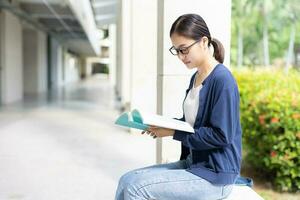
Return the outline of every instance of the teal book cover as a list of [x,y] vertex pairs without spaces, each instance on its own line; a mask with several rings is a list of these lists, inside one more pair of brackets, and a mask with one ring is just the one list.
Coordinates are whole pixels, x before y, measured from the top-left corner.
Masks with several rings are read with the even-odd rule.
[[135,109],[130,112],[126,112],[120,115],[115,122],[115,124],[126,127],[131,128],[133,128],[142,130],[146,130],[150,127],[148,126],[153,126],[171,129],[184,131],[190,133],[194,133],[194,129],[193,128],[190,124],[186,122],[155,114],[151,114],[143,112],[137,109]]
[[141,115],[138,110],[137,111],[136,109],[131,112],[127,112],[120,115],[115,122],[115,124],[122,126],[124,126],[129,128],[133,128],[143,130],[147,130],[148,128],[148,126],[143,123],[143,120]]

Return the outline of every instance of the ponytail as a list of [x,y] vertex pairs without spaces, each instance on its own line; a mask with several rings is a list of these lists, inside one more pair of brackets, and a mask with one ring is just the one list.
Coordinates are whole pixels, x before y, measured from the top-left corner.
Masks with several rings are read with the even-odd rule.
[[214,49],[214,53],[213,55],[218,62],[223,63],[224,61],[224,57],[225,51],[223,46],[221,42],[215,38],[212,38],[211,40],[211,44],[212,44]]
[[198,40],[205,36],[209,39],[209,47],[211,43],[212,44],[214,49],[214,53],[213,55],[216,60],[221,63],[225,62],[224,61],[224,48],[220,41],[214,38],[211,38],[210,32],[203,18],[197,14],[184,14],[177,18],[173,24],[170,30],[170,37],[175,33],[185,37],[190,38],[194,40]]

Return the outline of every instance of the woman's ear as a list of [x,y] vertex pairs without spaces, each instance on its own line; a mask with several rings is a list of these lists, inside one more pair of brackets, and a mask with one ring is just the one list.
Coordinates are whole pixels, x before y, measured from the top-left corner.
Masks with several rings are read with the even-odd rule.
[[206,48],[208,48],[208,41],[209,41],[207,37],[205,36],[202,37],[203,46]]

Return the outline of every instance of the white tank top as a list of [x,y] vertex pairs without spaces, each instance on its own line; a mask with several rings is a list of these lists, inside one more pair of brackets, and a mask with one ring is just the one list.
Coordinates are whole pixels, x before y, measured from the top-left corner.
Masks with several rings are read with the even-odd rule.
[[186,98],[184,102],[184,111],[185,121],[187,122],[193,127],[194,125],[198,110],[199,106],[199,94],[201,89],[203,85],[201,84],[195,88],[194,86],[195,84],[196,77],[195,75],[193,86],[189,91]]

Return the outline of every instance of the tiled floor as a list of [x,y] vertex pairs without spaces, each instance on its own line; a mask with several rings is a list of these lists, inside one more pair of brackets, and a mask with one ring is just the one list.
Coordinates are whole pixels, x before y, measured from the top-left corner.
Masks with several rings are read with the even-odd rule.
[[123,173],[131,169],[153,164],[155,160],[155,141],[149,137],[136,134],[130,134],[123,129],[113,125],[114,121],[118,114],[114,109],[114,101],[113,90],[105,76],[95,76],[90,79],[80,83],[67,86],[64,90],[54,92],[36,97],[31,97],[22,102],[0,108],[0,200],[104,200],[109,200],[113,198],[118,179]]

